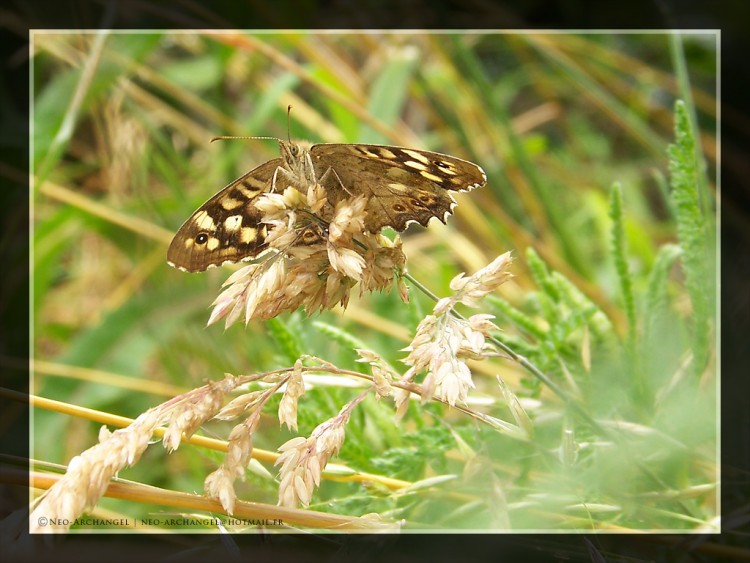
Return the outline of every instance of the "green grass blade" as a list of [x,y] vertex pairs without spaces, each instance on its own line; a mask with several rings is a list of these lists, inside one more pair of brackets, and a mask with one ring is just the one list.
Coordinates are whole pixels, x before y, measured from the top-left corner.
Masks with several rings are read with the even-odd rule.
[[[368,107],[369,112],[385,123],[390,125],[394,124],[402,112],[407,93],[417,65],[417,54],[414,49],[404,48],[395,53],[375,80],[372,86]],[[378,144],[388,143],[388,139],[368,125],[363,125],[358,138],[363,142]]]
[[645,312],[643,340],[648,341],[652,335],[652,330],[658,317],[662,314],[668,298],[667,292],[669,279],[669,273],[674,263],[680,256],[682,252],[679,246],[669,244],[662,247],[658,253],[649,277],[645,305],[644,310]]

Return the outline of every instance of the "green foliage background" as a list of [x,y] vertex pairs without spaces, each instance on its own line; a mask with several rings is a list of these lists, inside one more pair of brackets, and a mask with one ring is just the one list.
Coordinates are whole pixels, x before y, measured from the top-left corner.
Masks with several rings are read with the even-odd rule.
[[[131,33],[46,33],[33,37],[33,352],[38,362],[32,391],[45,397],[132,417],[176,393],[232,373],[252,373],[291,365],[301,353],[319,356],[343,368],[358,369],[354,347],[372,348],[400,370],[403,347],[432,303],[414,291],[407,306],[393,293],[355,298],[348,309],[306,318],[300,312],[244,327],[203,327],[227,270],[192,276],[169,268],[163,260],[171,235],[199,204],[241,173],[277,155],[274,141],[207,142],[218,134],[288,136],[319,142],[386,143],[441,151],[479,163],[488,173],[488,186],[463,196],[448,226],[412,227],[404,236],[409,272],[441,297],[457,272],[474,272],[506,250],[513,250],[515,278],[487,302],[507,344],[534,363],[603,427],[620,429],[624,443],[611,443],[517,363],[500,359],[475,371],[477,409],[512,421],[494,377],[498,373],[521,399],[536,428],[531,440],[517,440],[438,404],[413,405],[402,423],[393,420],[391,404],[369,400],[356,409],[339,460],[350,468],[414,482],[443,475],[434,485],[398,491],[326,480],[310,508],[355,515],[377,512],[385,519],[406,520],[407,529],[493,529],[714,530],[717,512],[716,231],[715,219],[716,35],[629,34]],[[175,490],[198,491],[219,457],[187,446],[171,456],[154,447],[123,477]],[[33,454],[43,462],[63,463],[96,441],[97,425],[57,413],[35,410]],[[356,388],[321,379],[300,403],[300,434],[305,435],[354,396]],[[239,498],[275,504],[277,483],[260,470],[239,486]],[[269,409],[254,444],[271,451],[288,438]],[[155,508],[105,500],[102,505],[132,516]],[[204,432],[225,438],[227,426],[211,425]],[[64,365],[97,371],[70,373]]]

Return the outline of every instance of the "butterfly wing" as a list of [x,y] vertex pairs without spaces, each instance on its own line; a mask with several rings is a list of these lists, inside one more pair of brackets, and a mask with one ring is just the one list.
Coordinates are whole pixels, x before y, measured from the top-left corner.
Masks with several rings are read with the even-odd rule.
[[[324,185],[329,206],[363,194],[368,199],[365,229],[374,234],[387,226],[402,232],[412,221],[425,226],[434,216],[443,222],[456,204],[451,193],[471,190],[486,184],[486,176],[480,167],[468,161],[438,153],[391,146],[356,144],[320,144],[311,146],[309,152],[317,179]],[[266,227],[260,222],[261,216],[254,204],[255,197],[271,189],[273,175],[279,167],[293,174],[294,170],[280,157],[262,165],[235,180],[200,207],[181,227],[170,244],[166,258],[172,266],[190,272],[202,271],[210,267],[254,258],[265,249]],[[297,182],[293,184],[299,189],[307,189]]]
[[278,158],[265,163],[230,183],[200,207],[180,228],[171,242],[167,254],[167,261],[171,266],[190,272],[203,271],[210,267],[237,262],[255,257],[265,249],[266,227],[260,223],[261,215],[254,207],[253,200],[259,195],[269,190],[274,172],[282,165],[282,160]]
[[334,204],[351,197],[364,194],[369,198],[365,226],[367,230],[374,233],[387,226],[402,232],[412,221],[425,226],[433,216],[444,222],[456,203],[450,192],[468,191],[486,184],[486,175],[480,167],[470,162],[454,157],[433,152],[391,146],[358,144],[320,144],[311,147],[310,152],[318,179],[325,178],[324,183],[330,202]]

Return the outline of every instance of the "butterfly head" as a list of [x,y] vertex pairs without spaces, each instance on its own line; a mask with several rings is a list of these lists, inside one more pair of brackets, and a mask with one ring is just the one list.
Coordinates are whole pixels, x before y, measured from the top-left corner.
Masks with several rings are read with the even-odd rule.
[[307,143],[288,142],[279,140],[280,151],[283,162],[283,166],[297,182],[297,187],[306,187],[307,185],[314,184],[316,180],[316,174],[310,154],[310,145]]

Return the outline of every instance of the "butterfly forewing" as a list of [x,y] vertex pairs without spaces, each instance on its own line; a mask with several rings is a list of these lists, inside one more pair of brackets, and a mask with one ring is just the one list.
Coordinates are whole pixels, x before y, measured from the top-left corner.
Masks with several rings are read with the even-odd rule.
[[191,272],[203,271],[209,267],[238,262],[258,255],[265,247],[265,226],[260,223],[261,215],[252,202],[262,193],[269,189],[274,172],[281,164],[281,159],[274,159],[254,169],[231,183],[201,206],[180,228],[170,244],[167,255],[167,260],[170,265]]
[[335,204],[344,199],[364,194],[369,198],[365,222],[366,230],[376,233],[386,226],[402,232],[412,221],[426,226],[431,218],[436,217],[443,222],[455,204],[451,191],[460,192],[483,186],[486,182],[486,176],[480,167],[470,162],[438,153],[391,146],[359,144],[322,144],[313,146],[310,150],[318,177],[322,177],[330,167],[336,174],[329,174],[325,187],[330,201]]

